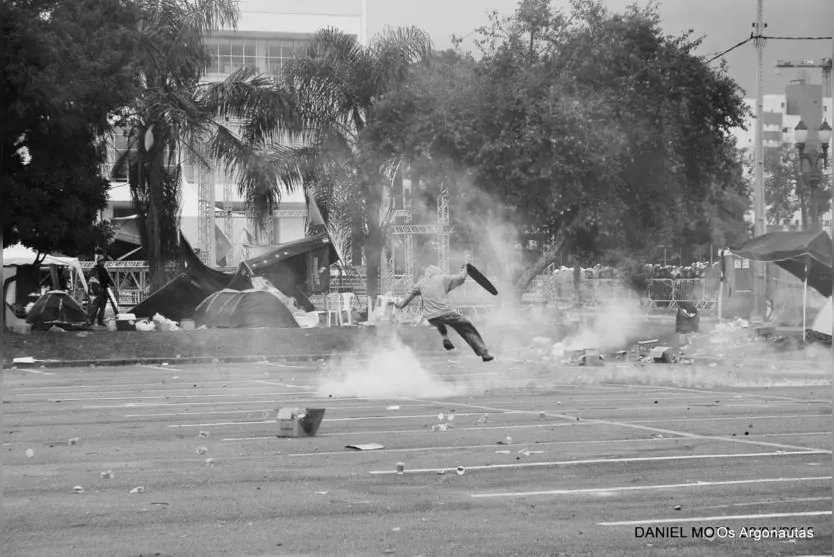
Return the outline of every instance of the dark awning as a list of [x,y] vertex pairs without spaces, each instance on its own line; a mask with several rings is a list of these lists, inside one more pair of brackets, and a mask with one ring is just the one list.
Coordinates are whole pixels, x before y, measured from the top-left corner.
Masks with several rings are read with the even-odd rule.
[[832,295],[832,262],[834,258],[834,246],[831,239],[825,231],[813,232],[798,232],[774,231],[751,239],[741,244],[729,248],[734,255],[750,260],[773,262],[802,280],[806,279],[806,267],[808,284],[827,297]]

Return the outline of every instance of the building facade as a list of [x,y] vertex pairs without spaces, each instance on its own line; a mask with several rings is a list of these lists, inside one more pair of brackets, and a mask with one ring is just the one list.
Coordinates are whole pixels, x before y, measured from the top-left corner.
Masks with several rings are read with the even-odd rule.
[[[819,150],[819,141],[816,131],[824,120],[830,125],[834,122],[831,96],[823,96],[822,85],[807,83],[803,78],[791,82],[786,88],[785,94],[771,94],[763,96],[763,154],[766,166],[771,157],[779,157],[783,146],[794,148],[796,143],[794,130],[801,119],[809,130],[806,146],[806,150],[815,151]],[[755,118],[751,116],[745,121],[747,130],[739,128],[734,131],[738,147],[747,150],[752,155],[755,151]],[[800,225],[800,216],[797,212],[791,223],[769,223],[773,225],[796,227]],[[822,228],[829,228],[831,221],[831,211],[821,216]],[[755,98],[746,98],[745,102],[751,115],[755,115]],[[832,163],[832,153],[829,152],[828,165]]]
[[[323,28],[334,28],[357,37],[361,44],[367,44],[366,0],[239,0],[240,16],[237,29],[219,29],[205,40],[212,60],[204,79],[210,82],[221,81],[243,66],[256,66],[262,73],[279,74],[287,62],[303,51],[314,33]],[[181,196],[181,230],[191,245],[206,252],[206,241],[215,242],[209,251],[215,253],[215,261],[206,263],[233,267],[245,254],[243,246],[247,244],[273,244],[284,243],[304,237],[307,209],[303,191],[284,195],[279,208],[266,227],[257,227],[245,216],[243,199],[238,194],[236,184],[218,167],[207,178],[213,182],[213,200],[199,185],[199,178],[193,166],[184,164],[184,180]],[[102,218],[124,217],[134,214],[129,187],[125,177],[111,174],[109,205]],[[214,234],[207,234],[201,228],[201,202],[214,208]],[[117,132],[112,139],[108,160],[111,165],[127,147],[127,139]]]

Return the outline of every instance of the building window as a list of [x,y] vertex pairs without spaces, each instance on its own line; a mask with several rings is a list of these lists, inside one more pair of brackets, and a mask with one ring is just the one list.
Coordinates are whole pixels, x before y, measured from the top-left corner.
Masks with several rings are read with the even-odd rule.
[[245,66],[257,66],[255,43],[253,40],[233,39],[213,39],[207,42],[207,48],[211,59],[208,69],[208,73],[221,74],[227,75]]
[[269,41],[266,46],[266,72],[275,75],[279,75],[282,71],[284,66],[295,57],[305,56],[308,43],[308,41],[294,40],[282,40],[280,41]]
[[120,128],[115,128],[109,139],[107,147],[107,153],[106,174],[112,182],[128,182],[128,165],[125,160],[120,169],[114,173],[115,164],[126,154],[128,147],[128,138],[124,130]]

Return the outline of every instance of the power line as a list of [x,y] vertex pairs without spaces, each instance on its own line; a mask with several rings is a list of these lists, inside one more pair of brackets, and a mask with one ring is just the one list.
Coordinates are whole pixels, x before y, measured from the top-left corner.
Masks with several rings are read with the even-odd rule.
[[762,36],[761,39],[786,40],[831,40],[832,36],[805,37],[779,36]]
[[740,42],[706,61],[707,65],[708,64],[730,52],[742,46],[755,38],[751,35],[752,36]]

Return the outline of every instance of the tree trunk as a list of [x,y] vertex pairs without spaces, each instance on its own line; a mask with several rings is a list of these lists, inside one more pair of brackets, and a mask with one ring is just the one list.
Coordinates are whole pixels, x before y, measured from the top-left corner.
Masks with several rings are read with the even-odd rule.
[[365,246],[366,272],[366,286],[367,294],[374,304],[377,296],[380,294],[380,276],[381,260],[383,249],[383,236],[378,223],[369,223],[369,234]]
[[163,183],[162,153],[158,155],[152,154],[150,158],[150,164],[147,170],[148,203],[146,220],[147,234],[147,257],[149,266],[150,284],[150,294],[156,291],[166,284],[165,261],[163,250],[161,228],[161,215],[162,211],[161,202]]
[[529,266],[517,277],[513,283],[513,290],[514,300],[516,304],[520,304],[523,293],[532,280],[544,270],[549,265],[557,261],[565,243],[565,236],[562,234],[558,234],[554,241],[545,253],[540,256],[533,264]]
[[582,304],[581,279],[581,268],[580,263],[578,257],[575,256],[574,259],[573,278],[574,300],[574,305],[579,306]]

